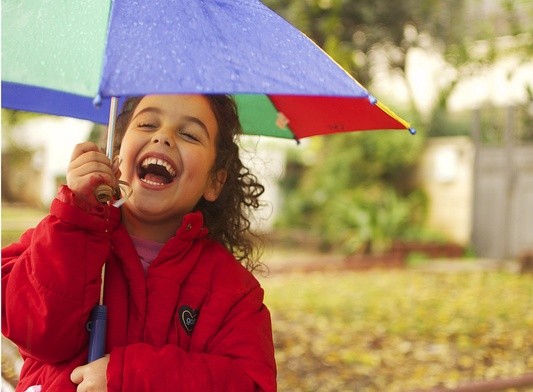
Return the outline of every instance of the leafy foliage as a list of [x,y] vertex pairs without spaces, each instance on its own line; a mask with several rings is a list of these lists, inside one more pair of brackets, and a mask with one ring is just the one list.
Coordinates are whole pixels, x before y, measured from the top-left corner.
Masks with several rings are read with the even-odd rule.
[[384,251],[393,240],[400,238],[409,229],[422,226],[427,202],[423,193],[418,190],[412,174],[422,147],[422,140],[399,132],[383,132],[333,135],[319,139],[312,148],[316,154],[307,166],[294,152],[288,167],[287,174],[282,185],[285,190],[283,212],[277,227],[295,227],[308,230],[320,238],[325,249],[334,247],[346,253],[361,252],[373,253]]
[[464,21],[463,12],[465,8],[464,2],[458,0],[443,2],[432,0],[412,0],[397,2],[392,6],[390,2],[385,0],[360,0],[356,2],[349,0],[310,0],[304,1],[268,0],[264,3],[276,10],[301,29],[336,59],[340,64],[357,77],[364,85],[368,85],[372,77],[370,56],[373,49],[378,45],[388,44],[391,49],[389,60],[397,66],[404,68],[406,51],[412,46],[416,46],[416,42],[405,38],[405,25],[413,25],[418,31],[429,32],[431,36],[439,36],[448,41],[458,40],[460,28],[465,27],[458,22]]
[[266,294],[266,303],[272,312],[278,371],[279,391],[402,391],[436,387],[452,387],[469,382],[521,375],[533,371],[533,282],[531,277],[492,272],[458,273],[427,273],[411,271],[275,276],[262,281]]

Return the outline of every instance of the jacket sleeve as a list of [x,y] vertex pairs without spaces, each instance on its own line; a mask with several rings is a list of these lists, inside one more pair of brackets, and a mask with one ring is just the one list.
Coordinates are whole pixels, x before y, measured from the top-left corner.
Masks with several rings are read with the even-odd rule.
[[111,229],[106,205],[99,215],[86,212],[72,202],[73,196],[67,188],[63,187],[58,198],[52,202],[50,214],[39,223],[36,228],[28,231],[21,237],[20,241],[2,250],[2,333],[17,344],[24,353],[47,363],[54,363],[68,359],[86,347],[88,338],[86,328],[90,311],[98,300],[101,280],[101,268],[109,253],[108,233]]
[[[230,309],[224,318],[222,324],[215,324],[218,328],[216,332],[205,329],[201,333],[212,335],[207,344],[200,352],[187,352],[175,345],[166,345],[159,348],[143,343],[133,344],[112,350],[107,371],[108,383],[108,391],[182,391],[236,391],[240,392],[255,391],[276,391],[276,373],[270,315],[268,310],[262,303],[263,291],[258,285]],[[199,320],[193,335],[200,331]]]

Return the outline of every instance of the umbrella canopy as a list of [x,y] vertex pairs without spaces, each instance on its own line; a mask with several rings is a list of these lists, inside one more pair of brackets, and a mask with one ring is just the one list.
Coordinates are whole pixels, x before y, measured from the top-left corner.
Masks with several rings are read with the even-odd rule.
[[306,36],[257,0],[114,0],[84,1],[2,0],[2,107],[79,118],[105,124],[109,117],[109,98],[151,94],[233,94],[236,99],[242,124],[246,133],[298,139],[319,134],[376,129],[410,129],[409,125],[379,102]]

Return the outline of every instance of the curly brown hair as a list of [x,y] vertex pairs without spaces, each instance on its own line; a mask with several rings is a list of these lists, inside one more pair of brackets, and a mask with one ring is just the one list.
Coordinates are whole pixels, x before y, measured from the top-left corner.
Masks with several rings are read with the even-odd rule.
[[[204,95],[208,100],[216,118],[218,126],[217,145],[217,154],[212,172],[213,176],[221,170],[225,170],[227,174],[226,180],[219,196],[215,201],[211,202],[201,198],[194,209],[202,211],[210,236],[224,245],[248,270],[253,271],[262,265],[259,261],[261,246],[261,238],[252,230],[250,217],[253,211],[261,206],[259,198],[264,192],[264,186],[259,183],[257,178],[242,162],[239,155],[238,137],[243,133],[238,114],[237,105],[230,95]],[[123,137],[128,127],[135,109],[143,97],[133,97],[126,100],[117,118],[114,145],[114,151],[118,152]]]

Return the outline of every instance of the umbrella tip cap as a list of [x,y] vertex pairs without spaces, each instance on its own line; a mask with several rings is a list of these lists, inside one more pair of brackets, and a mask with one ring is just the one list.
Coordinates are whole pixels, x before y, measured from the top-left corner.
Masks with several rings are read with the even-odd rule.
[[417,132],[416,129],[415,129],[411,127],[408,129],[410,134],[412,135],[416,135]]
[[102,102],[102,98],[100,94],[99,94],[95,96],[93,100],[93,104],[96,108],[97,107],[101,106]]

